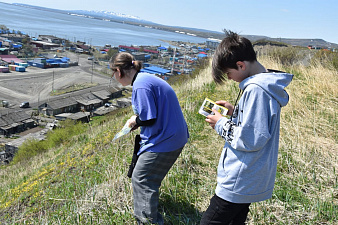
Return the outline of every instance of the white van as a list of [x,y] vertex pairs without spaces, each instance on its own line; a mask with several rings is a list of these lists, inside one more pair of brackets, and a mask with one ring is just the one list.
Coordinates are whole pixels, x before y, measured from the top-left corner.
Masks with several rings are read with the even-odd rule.
[[29,106],[29,102],[23,102],[20,104],[20,108],[28,108]]

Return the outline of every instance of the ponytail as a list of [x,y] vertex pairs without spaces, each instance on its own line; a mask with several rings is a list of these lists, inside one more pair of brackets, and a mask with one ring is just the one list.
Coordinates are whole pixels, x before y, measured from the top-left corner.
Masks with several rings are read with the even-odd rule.
[[142,68],[142,62],[137,60],[134,60],[134,58],[132,54],[124,52],[120,52],[113,56],[110,60],[110,68],[113,70],[119,69],[121,71],[121,75],[124,76],[124,70],[128,70],[135,69],[139,73]]
[[137,60],[138,61],[133,61],[133,67],[138,71],[136,72],[140,72],[140,71],[142,68],[142,62]]

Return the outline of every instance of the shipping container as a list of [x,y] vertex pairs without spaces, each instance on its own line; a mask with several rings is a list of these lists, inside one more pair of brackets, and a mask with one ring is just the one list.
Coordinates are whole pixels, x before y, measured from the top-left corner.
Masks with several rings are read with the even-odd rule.
[[16,71],[16,69],[17,65],[9,65],[9,70],[12,71]]
[[46,64],[42,63],[33,63],[33,66],[40,68],[44,68],[42,69],[46,68]]
[[54,63],[56,61],[53,59],[46,59],[46,63]]
[[0,66],[0,72],[3,73],[8,73],[9,72],[9,68],[4,66]]
[[26,68],[28,67],[28,63],[19,63],[19,66],[22,66]]
[[28,67],[28,63],[15,63],[15,65],[19,66],[23,66],[27,68]]
[[46,63],[46,58],[35,58],[34,61],[36,63]]
[[22,66],[16,66],[16,71],[21,72],[25,72],[25,70],[26,68]]
[[48,64],[51,68],[55,68],[60,67],[59,63],[50,63]]
[[57,63],[62,63],[63,62],[61,58],[54,58],[54,62]]
[[65,68],[69,67],[69,64],[67,63],[61,63],[59,64],[61,68]]

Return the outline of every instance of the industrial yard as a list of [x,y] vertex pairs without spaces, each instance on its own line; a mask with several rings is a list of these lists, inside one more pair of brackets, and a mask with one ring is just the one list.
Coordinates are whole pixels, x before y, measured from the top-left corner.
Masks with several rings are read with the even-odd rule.
[[87,85],[91,86],[100,85],[109,86],[107,85],[117,86],[116,82],[108,76],[102,75],[97,72],[101,67],[97,64],[93,65],[92,61],[87,59],[89,55],[78,55],[74,53],[68,52],[62,54],[67,54],[71,61],[78,61],[78,66],[73,66],[66,68],[53,68],[43,69],[31,66],[27,68],[25,72],[19,72],[15,71],[8,73],[0,73],[0,100],[6,100],[9,104],[7,109],[1,108],[0,112],[6,110],[13,108],[19,108],[20,103],[26,101],[33,103],[33,104],[53,97],[53,91],[73,87],[77,85]]

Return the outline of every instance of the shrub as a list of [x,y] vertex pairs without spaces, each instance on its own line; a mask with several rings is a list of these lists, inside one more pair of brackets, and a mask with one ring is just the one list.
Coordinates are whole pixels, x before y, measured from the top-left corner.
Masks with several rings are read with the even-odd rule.
[[286,66],[290,66],[304,59],[304,53],[300,52],[298,48],[290,47],[273,47],[275,48],[271,48],[268,52],[267,55],[273,58],[283,65]]
[[40,153],[45,151],[49,149],[48,143],[45,141],[40,141],[36,139],[30,139],[26,141],[25,141],[19,148],[13,159],[13,162],[14,164],[21,161],[25,161]]
[[322,50],[317,51],[312,58],[312,63],[315,63],[317,59],[323,66],[331,68],[333,67],[336,70],[338,70],[338,52],[334,52],[327,50],[322,49]]
[[47,133],[47,139],[50,146],[50,147],[54,147],[66,142],[70,140],[74,136],[82,133],[87,128],[81,123],[77,123],[70,120],[68,120],[61,122],[60,125],[61,128],[56,129],[52,132]]
[[18,162],[28,160],[34,156],[46,151],[51,148],[56,147],[69,141],[75,136],[83,133],[88,128],[84,124],[80,123],[75,123],[69,120],[67,120],[60,123],[60,128],[59,128],[47,133],[47,139],[40,141],[36,139],[30,139],[24,142],[19,148],[13,159],[12,163],[14,164]]

